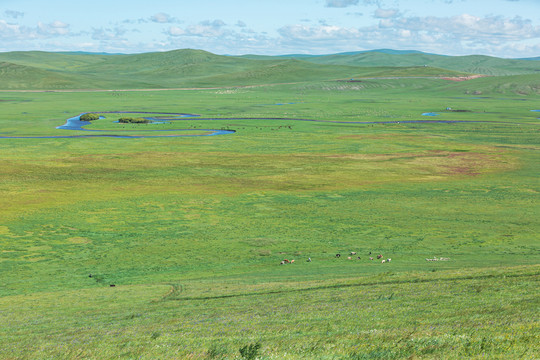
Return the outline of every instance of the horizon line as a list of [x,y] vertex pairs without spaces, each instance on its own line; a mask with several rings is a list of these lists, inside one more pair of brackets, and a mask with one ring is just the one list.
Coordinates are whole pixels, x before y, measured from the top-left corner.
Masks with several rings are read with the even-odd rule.
[[401,49],[381,48],[366,50],[347,51],[331,53],[323,53],[319,54],[311,53],[287,53],[270,55],[266,54],[249,53],[241,54],[221,54],[202,49],[190,48],[178,48],[176,49],[135,52],[130,53],[118,52],[94,51],[70,50],[22,50],[0,51],[0,53],[17,53],[30,52],[51,53],[64,54],[103,55],[107,56],[126,55],[135,55],[157,53],[163,53],[186,50],[201,51],[220,56],[237,57],[251,56],[270,57],[317,57],[341,55],[355,55],[365,53],[381,53],[389,55],[427,55],[449,57],[483,56],[488,57],[512,60],[540,60],[540,56],[520,58],[504,57],[475,53],[464,55],[451,55],[426,52],[414,49]]

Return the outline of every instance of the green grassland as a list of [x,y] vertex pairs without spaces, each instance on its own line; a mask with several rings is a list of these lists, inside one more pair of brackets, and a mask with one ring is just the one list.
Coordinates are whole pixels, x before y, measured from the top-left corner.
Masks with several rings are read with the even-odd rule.
[[[386,66],[367,64],[322,64],[296,59],[270,58],[263,60],[248,59],[241,57],[221,56],[198,50],[176,50],[167,52],[126,55],[67,54],[63,53],[22,52],[0,53],[0,89],[18,90],[23,89],[48,89],[52,90],[73,89],[122,89],[141,88],[145,89],[230,86],[248,86],[267,84],[344,79],[359,77],[388,76],[455,76],[466,75],[466,71],[437,68],[436,64],[427,70],[417,64],[409,66],[397,65]],[[530,62],[522,61],[524,65]]]
[[[72,84],[61,89],[80,89],[80,79],[100,69],[109,74],[127,72],[119,78],[94,76],[91,88],[104,91],[40,92],[0,91],[0,137],[86,135],[90,132],[55,129],[68,118],[84,112],[102,112],[105,117],[85,127],[113,134],[183,134],[182,129],[204,133],[206,129],[235,129],[231,135],[191,137],[103,138],[0,138],[0,359],[250,359],[250,355],[239,350],[250,345],[258,359],[537,359],[539,352],[539,299],[539,122],[540,74],[485,77],[456,83],[436,76],[458,74],[426,67],[380,68],[311,64],[298,60],[217,59],[211,53],[185,52],[164,54],[161,67],[154,54],[131,56],[22,53],[1,54],[0,59],[23,71],[4,90],[55,90],[24,76],[27,67],[72,78]],[[170,120],[160,124],[114,124],[120,116],[106,111],[124,111],[134,118],[149,112],[190,113],[201,117]],[[154,91],[118,90],[133,87],[185,87],[193,89]],[[172,63],[185,75],[166,76]],[[409,122],[418,120],[463,121],[451,123]],[[393,261],[368,260],[377,253]],[[336,81],[364,75],[360,82]],[[283,259],[296,260],[293,264],[279,265]],[[421,116],[424,112],[437,112],[437,117]]]

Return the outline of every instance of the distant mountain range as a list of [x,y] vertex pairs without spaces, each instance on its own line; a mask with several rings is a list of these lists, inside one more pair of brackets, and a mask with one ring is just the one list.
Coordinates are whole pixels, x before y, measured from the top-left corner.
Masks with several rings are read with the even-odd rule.
[[242,86],[251,85],[377,77],[453,77],[473,74],[492,75],[515,75],[540,74],[540,61],[507,59],[484,56],[444,56],[409,50],[402,51],[386,49],[325,55],[297,55],[263,56],[255,55],[233,56],[216,55],[202,50],[183,49],[171,51],[137,54],[118,54],[67,52],[42,52],[36,51],[0,53],[0,89],[108,89]]

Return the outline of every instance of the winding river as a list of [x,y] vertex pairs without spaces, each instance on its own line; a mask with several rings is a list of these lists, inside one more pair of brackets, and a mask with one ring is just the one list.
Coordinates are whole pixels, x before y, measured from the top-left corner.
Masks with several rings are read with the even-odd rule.
[[[120,138],[140,138],[163,137],[186,137],[224,135],[236,133],[234,130],[200,129],[185,129],[133,130],[107,130],[87,129],[83,127],[92,123],[91,122],[80,120],[80,117],[87,113],[82,113],[74,117],[67,119],[65,125],[57,126],[56,129],[65,130],[92,132],[88,134],[70,135],[27,136],[0,136],[0,138],[25,139],[33,138],[37,139],[56,138],[84,138],[97,137]],[[152,114],[160,117],[150,116],[146,118],[152,121],[169,121],[180,120],[180,118],[189,118],[198,117],[198,115],[179,113],[149,112],[129,111],[106,111],[104,112],[94,112],[102,114]],[[130,131],[161,132],[164,134],[155,135],[130,135]],[[206,132],[203,134],[165,134],[167,132]],[[121,132],[124,134],[108,134],[105,132]]]
[[[165,137],[188,137],[225,135],[234,134],[236,130],[200,129],[158,129],[150,130],[146,129],[136,130],[111,130],[87,129],[83,127],[92,123],[91,122],[79,120],[81,116],[87,113],[82,113],[66,120],[65,124],[56,127],[56,129],[62,130],[83,131],[87,134],[67,135],[25,136],[0,136],[0,139],[35,139],[58,138],[88,138],[95,137],[118,138],[142,138]],[[482,121],[460,120],[421,120],[365,121],[347,121],[323,120],[296,118],[276,117],[255,118],[251,117],[242,118],[240,117],[220,118],[201,118],[200,115],[181,113],[130,111],[103,111],[90,113],[109,114],[148,114],[153,116],[144,117],[156,124],[160,123],[173,121],[200,120],[280,120],[295,121],[318,122],[342,124],[397,124],[420,123],[439,123],[443,124],[462,123],[508,123],[506,122]],[[142,131],[152,133],[163,133],[161,134],[149,134],[141,135],[129,134],[129,132],[140,132]],[[440,115],[435,113],[423,113],[422,116],[429,116]],[[187,132],[183,134],[170,134],[170,132]],[[122,134],[110,134],[110,132],[119,132]],[[189,134],[189,132],[200,132],[195,134]]]

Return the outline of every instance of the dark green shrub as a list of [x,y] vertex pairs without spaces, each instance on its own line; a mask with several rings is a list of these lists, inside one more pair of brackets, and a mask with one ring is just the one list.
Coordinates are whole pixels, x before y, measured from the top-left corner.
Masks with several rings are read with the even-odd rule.
[[88,121],[97,120],[101,117],[97,114],[93,113],[87,113],[80,116],[80,118],[81,121]]
[[141,118],[134,118],[133,120],[132,118],[132,123],[150,123],[151,121],[147,119]]
[[254,344],[250,344],[240,348],[239,351],[242,358],[248,360],[255,360],[262,345],[258,342]]
[[118,121],[120,123],[133,123],[137,124],[142,123],[150,123],[151,121],[147,119],[141,118],[121,117],[123,118],[119,118]]

